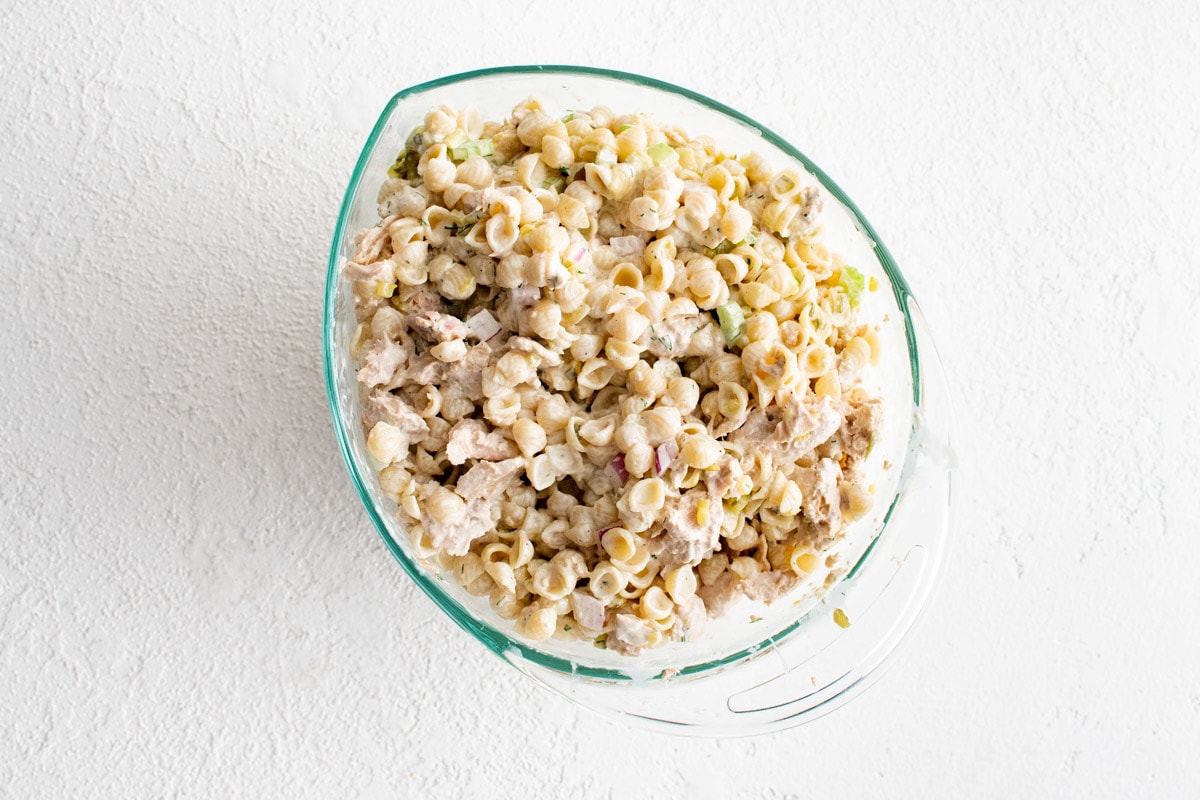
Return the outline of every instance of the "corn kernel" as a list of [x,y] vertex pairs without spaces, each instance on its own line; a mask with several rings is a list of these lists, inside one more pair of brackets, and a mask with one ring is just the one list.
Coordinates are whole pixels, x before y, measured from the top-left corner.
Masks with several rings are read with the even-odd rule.
[[818,559],[815,553],[809,552],[805,552],[795,557],[794,564],[796,569],[805,573],[811,573],[818,567]]
[[703,526],[708,524],[709,518],[709,502],[707,498],[702,498],[697,505],[696,518],[697,524]]

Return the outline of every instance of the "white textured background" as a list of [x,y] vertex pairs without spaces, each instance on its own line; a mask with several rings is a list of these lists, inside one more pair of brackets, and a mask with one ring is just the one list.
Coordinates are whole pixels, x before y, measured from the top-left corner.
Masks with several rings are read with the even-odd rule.
[[[0,9],[0,164],[3,378],[0,393],[0,793],[6,796],[745,797],[1194,797],[1200,785],[1200,532],[1195,525],[1200,221],[1200,16],[1194,3],[1041,4],[851,2],[727,4],[605,2],[587,14],[560,3],[330,3],[6,1]],[[452,71],[528,61],[616,66],[677,82],[737,106],[800,145],[858,201],[912,279],[956,384],[963,482],[956,542],[934,605],[878,686],[843,710],[803,728],[759,739],[691,742],[623,729],[542,692],[452,626],[404,578],[361,511],[334,447],[319,364],[320,301],[329,239],[345,183],[372,122],[393,91]]]

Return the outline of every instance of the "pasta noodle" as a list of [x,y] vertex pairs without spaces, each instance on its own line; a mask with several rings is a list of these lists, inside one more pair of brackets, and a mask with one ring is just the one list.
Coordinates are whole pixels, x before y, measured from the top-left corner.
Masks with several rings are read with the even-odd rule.
[[361,232],[345,275],[353,284],[358,326],[349,347],[359,369],[367,452],[408,531],[413,552],[447,569],[466,592],[487,597],[495,613],[531,641],[586,635],[625,655],[686,637],[700,615],[716,614],[740,593],[769,600],[804,587],[819,590],[825,554],[849,522],[871,511],[874,491],[862,478],[882,409],[864,381],[885,354],[879,333],[860,318],[863,293],[876,287],[828,245],[820,221],[822,191],[798,168],[775,169],[759,154],[728,155],[711,139],[603,107],[559,116],[532,99],[520,103],[505,121],[487,121],[476,109],[431,108],[378,191],[379,225]]

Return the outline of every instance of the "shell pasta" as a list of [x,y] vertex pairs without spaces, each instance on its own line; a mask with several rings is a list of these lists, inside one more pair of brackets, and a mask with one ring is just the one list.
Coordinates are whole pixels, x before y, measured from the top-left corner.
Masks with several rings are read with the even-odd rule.
[[353,338],[368,453],[418,555],[433,559],[468,592],[488,597],[493,611],[529,640],[577,636],[629,656],[668,641],[691,640],[742,596],[766,602],[820,588],[812,576],[848,523],[869,511],[873,496],[862,469],[880,425],[881,403],[864,380],[882,356],[879,332],[862,321],[861,301],[875,286],[827,244],[821,222],[822,190],[793,167],[775,171],[760,155],[725,153],[710,137],[695,137],[643,114],[620,114],[605,107],[559,114],[529,98],[502,121],[485,121],[478,111],[439,106],[412,132],[378,193],[380,223],[359,233],[344,273],[353,284],[358,329]]

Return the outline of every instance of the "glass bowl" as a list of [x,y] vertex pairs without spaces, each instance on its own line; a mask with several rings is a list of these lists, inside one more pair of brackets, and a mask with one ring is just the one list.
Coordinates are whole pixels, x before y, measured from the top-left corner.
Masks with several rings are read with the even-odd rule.
[[[338,219],[329,260],[324,312],[324,356],[327,388],[337,439],[351,478],[379,534],[407,574],[453,621],[528,677],[590,709],[642,725],[693,735],[740,735],[785,728],[825,714],[863,690],[912,625],[930,593],[947,545],[950,519],[951,417],[945,380],[927,328],[905,280],[869,223],[831,179],[793,146],[743,114],[692,91],[633,74],[571,66],[522,66],[490,69],[450,76],[402,90],[389,101],[372,131],[353,172]],[[691,642],[668,643],[631,659],[577,640],[526,641],[489,610],[487,598],[473,597],[414,553],[392,503],[381,493],[367,457],[360,419],[361,407],[349,345],[355,326],[350,286],[341,269],[354,252],[354,233],[379,221],[375,194],[412,129],[438,104],[478,107],[486,119],[503,119],[517,102],[535,95],[548,109],[585,109],[604,104],[621,113],[643,111],[696,135],[710,135],[726,152],[758,151],[778,170],[789,165],[809,173],[823,188],[827,242],[861,272],[876,279],[879,290],[864,294],[862,313],[880,326],[886,354],[874,376],[885,403],[883,430],[866,467],[876,489],[875,511],[850,526],[815,595],[765,606],[745,601]]]

